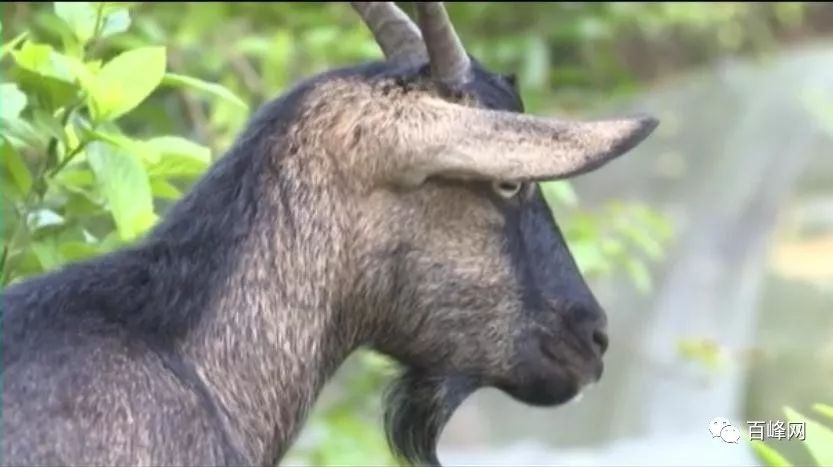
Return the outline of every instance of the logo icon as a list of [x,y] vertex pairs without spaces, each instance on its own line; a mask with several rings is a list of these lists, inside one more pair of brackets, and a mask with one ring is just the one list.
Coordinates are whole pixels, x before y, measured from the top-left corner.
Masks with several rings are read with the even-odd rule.
[[709,430],[713,438],[720,437],[721,430],[725,427],[731,425],[727,418],[721,417],[717,417],[712,420],[709,425]]
[[713,438],[721,438],[725,443],[738,444],[740,437],[740,431],[729,422],[729,420],[723,417],[717,417],[710,422],[708,428]]
[[740,431],[735,427],[731,425],[726,425],[721,431],[720,436],[723,441],[727,443],[738,444],[740,437]]

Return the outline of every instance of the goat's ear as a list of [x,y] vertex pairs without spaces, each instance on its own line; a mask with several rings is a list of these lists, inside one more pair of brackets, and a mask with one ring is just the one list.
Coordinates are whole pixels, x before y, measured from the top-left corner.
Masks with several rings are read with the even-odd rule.
[[658,120],[645,116],[624,119],[582,122],[553,119],[509,112],[468,107],[433,98],[420,99],[396,124],[397,161],[394,175],[402,184],[417,185],[429,176],[438,175],[462,178],[515,181],[538,181],[562,179],[591,171],[634,148],[656,128]]

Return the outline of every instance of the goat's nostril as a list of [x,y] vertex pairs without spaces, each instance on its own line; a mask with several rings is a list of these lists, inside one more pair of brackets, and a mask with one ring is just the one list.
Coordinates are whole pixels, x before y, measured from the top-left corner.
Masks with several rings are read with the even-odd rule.
[[600,354],[604,354],[608,347],[609,341],[607,334],[603,331],[599,330],[595,330],[592,334],[592,339],[595,345],[599,347]]

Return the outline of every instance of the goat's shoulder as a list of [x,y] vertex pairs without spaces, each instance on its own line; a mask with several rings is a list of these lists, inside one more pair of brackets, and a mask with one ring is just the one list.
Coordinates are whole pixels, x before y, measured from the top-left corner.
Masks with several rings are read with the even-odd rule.
[[201,388],[199,380],[164,337],[145,332],[114,318],[107,308],[113,308],[113,301],[121,301],[123,309],[143,303],[142,287],[130,287],[125,283],[135,279],[122,274],[110,274],[110,285],[106,286],[102,274],[107,274],[107,263],[112,257],[106,256],[98,260],[71,265],[15,285],[5,291],[3,376],[4,380],[3,414],[7,431],[3,445],[3,457],[27,464],[98,464],[102,465],[147,464],[223,464],[234,456],[215,408]]
[[27,338],[16,351],[28,354],[6,368],[3,409],[7,429],[3,449],[5,459],[18,459],[23,463],[41,464],[54,463],[73,465],[182,464],[221,464],[232,451],[225,438],[224,430],[213,408],[186,373],[170,368],[180,360],[115,324],[100,323],[95,327],[59,328],[40,326],[36,338]]
[[6,368],[23,347],[35,346],[39,348],[61,345],[61,341],[46,340],[43,335],[66,335],[95,337],[111,333],[119,327],[105,319],[105,309],[110,308],[126,309],[139,306],[143,301],[143,281],[137,274],[141,270],[125,275],[131,265],[118,258],[119,253],[112,253],[90,260],[69,264],[61,268],[13,284],[3,291],[4,360]]

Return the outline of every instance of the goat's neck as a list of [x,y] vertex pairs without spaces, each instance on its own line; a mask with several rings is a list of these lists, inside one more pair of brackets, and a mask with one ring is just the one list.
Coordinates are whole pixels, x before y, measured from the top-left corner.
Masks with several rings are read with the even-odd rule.
[[[342,195],[331,191],[338,185],[319,175],[315,183],[290,161],[278,171],[264,170],[250,202],[257,203],[247,219],[251,222],[230,245],[213,245],[210,251],[194,251],[191,255],[225,255],[233,265],[215,283],[215,298],[195,329],[189,333],[182,346],[184,354],[191,359],[199,375],[217,402],[232,443],[254,463],[267,464],[283,456],[309,412],[324,383],[357,344],[350,327],[341,325],[338,315],[342,284],[346,276],[349,252],[344,246],[346,218]],[[199,197],[199,188],[193,195]]]

